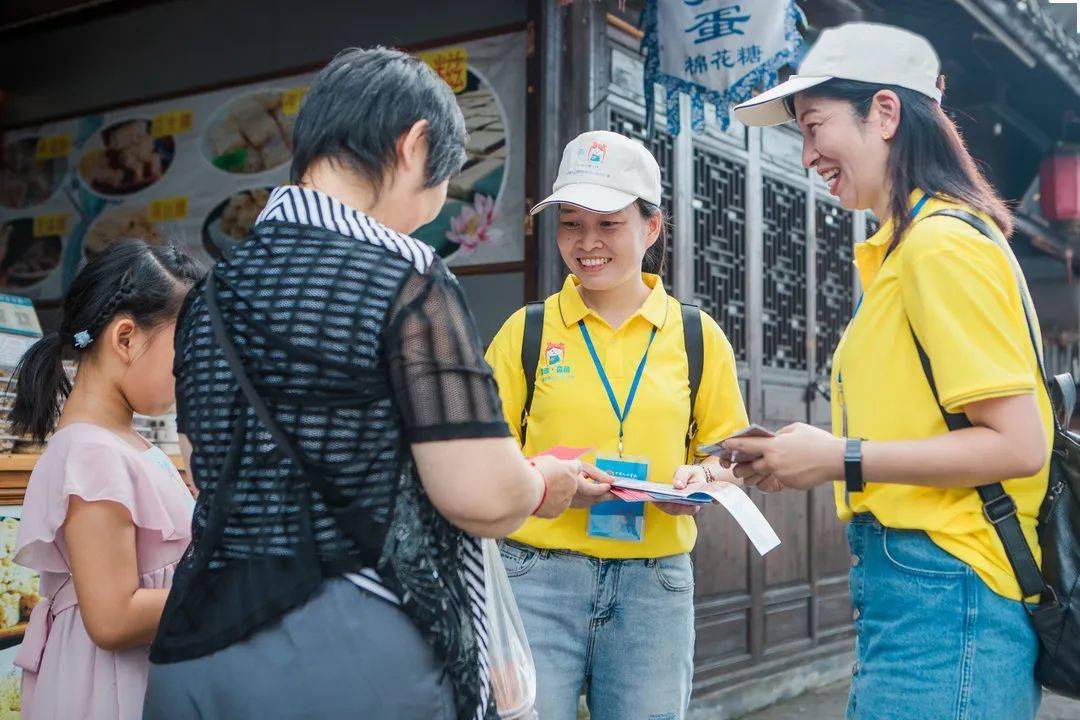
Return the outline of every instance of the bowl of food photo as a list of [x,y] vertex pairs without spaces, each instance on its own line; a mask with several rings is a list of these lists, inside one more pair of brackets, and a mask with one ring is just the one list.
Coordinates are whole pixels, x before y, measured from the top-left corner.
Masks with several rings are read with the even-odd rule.
[[283,91],[270,89],[252,92],[232,99],[214,111],[202,137],[202,152],[207,161],[222,171],[234,174],[256,174],[280,167],[292,159],[292,130],[296,115],[285,114],[283,103]]
[[150,119],[136,118],[115,123],[101,130],[90,139],[78,163],[78,175],[83,184],[93,193],[108,198],[129,195],[151,186],[162,178],[171,164],[175,153],[175,141],[171,135],[154,138]]
[[240,191],[231,195],[216,205],[207,216],[203,223],[201,234],[203,247],[211,257],[216,260],[226,253],[246,236],[268,201],[271,187],[258,187]]
[[114,242],[126,239],[141,239],[152,245],[160,245],[164,240],[158,224],[150,220],[148,206],[135,204],[115,206],[107,209],[92,222],[83,239],[83,255],[89,260]]
[[0,289],[20,290],[32,287],[45,280],[60,264],[62,253],[62,238],[58,235],[34,235],[34,218],[17,218],[9,221],[0,226]]
[[5,145],[0,160],[0,205],[14,209],[22,209],[42,203],[52,197],[63,182],[69,168],[67,157],[39,158],[37,151],[40,138],[35,135],[19,139]]

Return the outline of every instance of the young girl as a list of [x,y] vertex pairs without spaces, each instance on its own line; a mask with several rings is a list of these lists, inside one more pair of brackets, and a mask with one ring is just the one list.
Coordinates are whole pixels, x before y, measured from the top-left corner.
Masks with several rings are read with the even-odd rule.
[[[16,397],[10,417],[15,434],[27,434],[41,442],[53,434],[32,474],[25,497],[15,562],[40,572],[43,598],[34,610],[15,664],[23,669],[22,714],[30,720],[84,718],[107,720],[141,718],[148,666],[147,647],[155,634],[176,564],[189,542],[193,499],[167,456],[140,436],[132,427],[133,412],[159,416],[173,405],[173,330],[178,310],[200,271],[194,260],[174,247],[152,247],[139,240],[117,243],[90,261],[74,280],[65,299],[60,327],[33,345],[19,363]],[[62,357],[71,350],[79,360],[74,387],[63,373]]]
[[[942,106],[938,57],[926,39],[901,29],[880,24],[852,23],[825,31],[791,80],[735,108],[735,116],[748,125],[772,125],[796,120],[804,138],[802,164],[821,175],[846,209],[871,209],[882,222],[880,230],[854,250],[864,294],[834,354],[832,388],[833,434],[801,423],[785,428],[773,439],[734,439],[728,447],[762,458],[736,467],[735,474],[764,489],[809,488],[836,480],[836,503],[852,550],[851,589],[856,635],[856,656],[847,717],[901,720],[931,718],[1034,719],[1042,695],[1034,675],[1038,641],[1023,601],[1034,593],[1023,588],[1011,561],[1026,559],[1039,595],[1037,515],[1047,489],[1052,411],[1024,316],[1031,300],[1006,241],[1013,223],[1007,207],[982,175]],[[1001,540],[1012,533],[1008,555]],[[983,506],[989,492],[1000,500]]]
[[[687,435],[693,419],[697,426],[695,443],[722,439],[747,424],[732,348],[716,322],[696,309],[685,316],[679,302],[666,293],[659,275],[642,272],[644,261],[655,270],[663,256],[660,170],[644,146],[616,133],[598,131],[582,134],[565,148],[554,194],[532,211],[554,204],[560,217],[556,240],[561,257],[571,272],[562,290],[545,301],[533,400],[529,405],[523,358],[527,309],[508,319],[488,350],[507,418],[528,456],[562,445],[595,449],[595,465],[613,474],[683,486],[732,476],[709,459],[705,465],[687,465]],[[556,519],[531,519],[503,545],[503,554],[536,663],[538,679],[536,709],[543,720],[575,720],[582,684],[588,679],[588,703],[593,720],[684,717],[691,690],[694,647],[693,567],[689,555],[698,534],[688,506],[620,502],[601,485],[583,480],[573,508]],[[692,405],[688,350],[695,324],[700,330],[701,381]]]

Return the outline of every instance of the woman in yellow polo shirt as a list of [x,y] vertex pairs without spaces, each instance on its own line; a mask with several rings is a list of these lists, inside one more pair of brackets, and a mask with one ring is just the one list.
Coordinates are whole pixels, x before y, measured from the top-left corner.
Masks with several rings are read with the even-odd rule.
[[[682,305],[666,293],[657,274],[643,273],[643,265],[663,257],[660,168],[641,144],[612,132],[583,133],[565,148],[553,194],[532,211],[554,204],[560,216],[557,238],[560,253],[571,273],[561,291],[544,301],[540,365],[526,422],[522,422],[527,393],[522,357],[527,309],[515,313],[504,325],[488,350],[507,419],[529,457],[560,445],[589,449],[585,457],[612,474],[680,485],[734,478],[711,458],[706,465],[686,465],[691,410],[689,373]],[[593,720],[683,718],[691,691],[694,646],[693,569],[689,555],[697,536],[692,507],[615,501],[605,485],[583,483],[574,507],[554,520],[531,519],[503,545],[503,554],[538,670],[537,711],[544,720],[576,720],[579,693],[587,680],[587,700]],[[716,322],[694,308],[689,323],[700,317],[702,372],[693,413],[697,437],[706,442],[721,439],[747,424],[731,346]]]
[[[856,659],[848,709],[848,718],[1021,720],[1034,718],[1042,695],[1034,678],[1037,638],[1022,600],[1040,592],[1036,517],[1047,488],[1051,411],[1024,312],[1032,306],[1018,265],[1004,239],[1012,231],[1009,211],[976,167],[951,120],[942,112],[938,58],[925,38],[890,26],[854,23],[825,31],[806,57],[797,76],[735,109],[736,118],[753,125],[772,125],[795,119],[803,135],[803,165],[819,173],[846,209],[872,209],[883,225],[854,252],[864,294],[834,355],[832,389],[833,435],[802,424],[783,429],[775,439],[730,441],[730,448],[763,455],[759,460],[735,467],[736,474],[764,489],[809,488],[836,479],[836,503],[852,549],[851,594],[857,639]],[[1010,538],[1016,570],[1006,553],[999,532]]]

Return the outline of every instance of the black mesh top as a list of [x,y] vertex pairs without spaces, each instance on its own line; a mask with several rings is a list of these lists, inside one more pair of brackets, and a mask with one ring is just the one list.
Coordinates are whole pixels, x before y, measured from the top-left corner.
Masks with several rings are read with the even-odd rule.
[[177,326],[175,363],[178,427],[192,442],[192,474],[200,492],[193,520],[193,540],[179,567],[150,658],[161,663],[198,657],[234,643],[313,595],[325,577],[344,574],[362,587],[402,607],[435,646],[454,682],[460,718],[487,717],[493,712],[487,678],[482,565],[478,541],[454,528],[432,508],[412,466],[409,443],[452,439],[509,436],[495,385],[460,286],[428,246],[398,233],[314,190],[288,186],[276,189],[250,236],[214,267],[219,307],[247,374],[301,455],[307,470],[328,479],[341,495],[335,504],[310,488],[249,408],[214,337],[201,284],[188,297]]

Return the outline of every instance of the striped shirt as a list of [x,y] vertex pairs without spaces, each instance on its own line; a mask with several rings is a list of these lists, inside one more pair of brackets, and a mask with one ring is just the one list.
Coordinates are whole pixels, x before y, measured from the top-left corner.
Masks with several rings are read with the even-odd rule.
[[[230,644],[299,603],[317,587],[316,579],[300,582],[304,564],[316,564],[322,577],[343,575],[368,592],[401,607],[448,659],[448,668],[471,667],[478,677],[456,680],[454,694],[476,700],[464,719],[492,717],[483,559],[480,540],[455,529],[430,506],[412,464],[409,443],[509,435],[494,382],[460,287],[431,248],[314,189],[286,185],[273,191],[250,236],[213,268],[222,315],[247,374],[298,451],[307,471],[321,473],[340,497],[322,497],[280,451],[244,399],[214,337],[201,291],[190,294],[176,328],[177,424],[193,443],[192,472],[200,491],[193,522],[193,544],[180,565],[151,659],[157,663],[200,656]],[[197,589],[211,583],[215,597],[237,597],[232,613]]]

